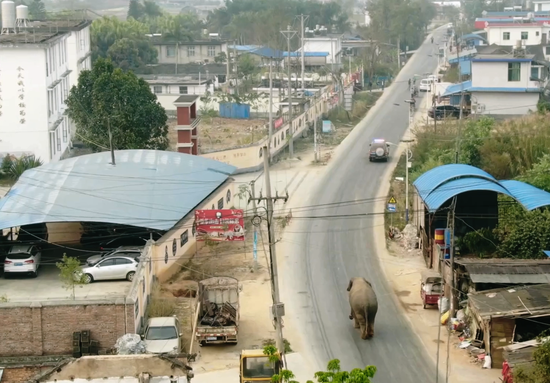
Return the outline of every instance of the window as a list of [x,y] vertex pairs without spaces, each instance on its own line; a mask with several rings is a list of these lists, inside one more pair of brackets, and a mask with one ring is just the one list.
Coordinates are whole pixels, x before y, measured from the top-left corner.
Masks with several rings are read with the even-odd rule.
[[132,261],[128,259],[122,258],[116,258],[115,260],[115,264],[118,265],[132,264]]
[[215,57],[216,53],[216,47],[214,46],[208,46],[208,56],[211,57]]
[[53,132],[50,132],[50,159],[52,159],[56,152],[55,147],[55,138]]
[[62,123],[62,128],[63,142],[65,143],[67,142],[68,132],[67,120],[65,117]]
[[541,34],[540,33],[539,31],[536,31],[536,35],[537,37]]
[[530,78],[533,79],[539,79],[539,67],[531,67],[531,73]]
[[115,259],[109,259],[105,260],[99,264],[102,267],[110,266],[114,266],[115,264]]
[[510,40],[510,32],[503,32],[503,40]]
[[155,94],[159,94],[162,93],[162,86],[154,86],[154,92]]
[[187,55],[188,57],[192,57],[195,56],[195,47],[193,46],[188,46],[187,49]]
[[48,117],[50,117],[53,113],[53,100],[52,91],[50,90],[48,90]]
[[186,86],[180,86],[179,89],[179,94],[188,94],[188,87]]
[[180,247],[183,247],[188,241],[188,230],[186,230],[181,234],[180,239]]
[[57,129],[55,133],[57,147],[57,151],[61,151],[61,140],[59,136]]
[[528,38],[528,32],[524,31],[522,31],[521,34],[521,40],[527,40]]
[[222,197],[221,200],[220,198],[217,204],[218,206],[218,209],[223,209],[224,205],[224,200]]
[[508,63],[508,81],[512,82],[513,81],[520,81],[521,79],[521,63],[517,62],[510,62],[512,63]]
[[548,47],[545,47],[545,55],[550,55],[550,46],[546,46]]
[[175,57],[176,53],[175,47],[173,46],[167,46],[166,49],[166,57]]

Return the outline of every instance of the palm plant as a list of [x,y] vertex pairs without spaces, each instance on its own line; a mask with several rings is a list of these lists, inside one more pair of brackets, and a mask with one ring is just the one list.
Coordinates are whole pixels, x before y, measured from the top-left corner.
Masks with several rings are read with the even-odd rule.
[[13,180],[17,181],[23,173],[27,170],[41,166],[44,163],[38,158],[33,155],[29,155],[18,158],[11,158],[7,166],[3,166],[3,170],[8,177]]

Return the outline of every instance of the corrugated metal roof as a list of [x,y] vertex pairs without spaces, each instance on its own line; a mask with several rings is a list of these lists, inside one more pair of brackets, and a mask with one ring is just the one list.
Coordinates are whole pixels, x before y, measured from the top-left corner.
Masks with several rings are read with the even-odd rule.
[[[443,97],[448,96],[459,93],[463,91],[469,91],[469,90],[472,86],[472,81],[470,80],[471,81],[467,81],[449,86],[445,91],[446,92],[442,95]],[[470,63],[470,60],[466,60],[464,61],[469,61]]]
[[515,199],[523,205],[528,210],[533,210],[541,207],[550,205],[550,193],[523,182],[512,180],[499,181],[505,188],[513,194]]
[[507,195],[513,198],[513,196],[496,181],[491,181],[480,178],[469,177],[467,178],[460,178],[446,183],[436,188],[428,195],[423,200],[429,212],[435,212],[447,201],[455,196],[459,195],[459,194],[471,191],[491,191]]
[[482,318],[486,319],[498,317],[512,317],[528,316],[535,317],[548,315],[550,312],[550,284],[535,285],[491,290],[468,294],[468,302],[470,307]]
[[471,34],[466,34],[462,36],[461,37],[462,40],[472,40],[476,39],[484,41],[488,41],[486,39],[478,34],[470,33]]
[[0,200],[0,229],[42,222],[104,222],[131,225],[162,230],[168,230],[222,184],[237,169],[233,166],[203,157],[167,151],[143,150],[124,150],[115,152],[116,166],[111,165],[111,152],[104,152],[81,156],[51,163],[26,171],[5,197]]
[[485,264],[480,263],[476,264],[466,264],[464,266],[469,275],[473,283],[491,283],[514,284],[529,284],[550,283],[550,263],[543,264],[529,263],[523,264],[520,263],[514,264],[499,263]]
[[413,184],[421,197],[424,198],[441,185],[450,180],[461,177],[478,177],[493,181],[497,180],[491,175],[483,170],[473,166],[464,164],[448,164],[446,165],[439,166],[426,172],[419,177],[417,179]]
[[485,283],[508,284],[533,284],[550,283],[550,274],[469,274],[470,278],[473,283]]
[[459,164],[450,164],[437,167],[421,175],[413,184],[417,192],[424,202],[430,212],[435,212],[448,200],[453,197],[462,193],[470,191],[492,191],[512,197],[526,209],[531,210],[545,206],[550,206],[550,193],[522,182],[513,180],[507,181],[498,181],[492,176],[481,169],[469,165]]

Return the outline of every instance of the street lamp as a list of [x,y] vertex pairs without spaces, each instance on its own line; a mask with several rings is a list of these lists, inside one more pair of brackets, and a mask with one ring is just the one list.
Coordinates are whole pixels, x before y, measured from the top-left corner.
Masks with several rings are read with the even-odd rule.
[[[406,194],[405,199],[406,197],[405,218],[406,224],[410,223],[409,222],[409,168],[413,165],[410,161],[412,158],[412,154],[409,144],[415,140],[409,139],[403,139],[400,141],[407,144],[406,151],[405,172],[405,185],[406,189],[405,194]],[[409,110],[409,125],[412,124],[413,114],[413,110],[415,102],[412,98],[404,101],[410,105]],[[399,106],[399,104],[394,104],[395,106]]]

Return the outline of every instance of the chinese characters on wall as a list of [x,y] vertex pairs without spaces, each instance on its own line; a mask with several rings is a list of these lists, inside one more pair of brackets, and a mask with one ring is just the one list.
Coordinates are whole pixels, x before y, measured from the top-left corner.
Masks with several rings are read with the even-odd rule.
[[20,124],[25,124],[26,120],[25,118],[26,114],[25,97],[24,71],[23,67],[18,67],[17,70],[18,74],[17,76],[18,94],[20,122]]

